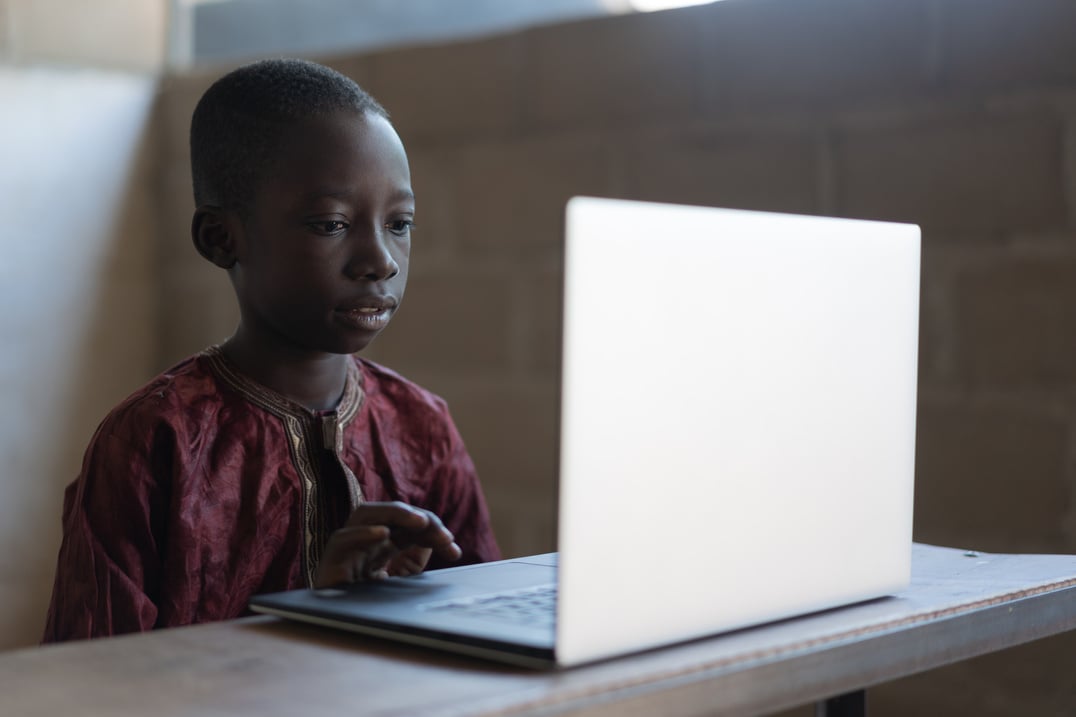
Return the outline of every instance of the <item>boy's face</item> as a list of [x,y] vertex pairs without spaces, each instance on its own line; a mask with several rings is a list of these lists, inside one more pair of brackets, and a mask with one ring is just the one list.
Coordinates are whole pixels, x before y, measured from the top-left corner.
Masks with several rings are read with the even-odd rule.
[[243,331],[261,341],[291,349],[342,354],[353,353],[366,347],[388,323],[402,299],[407,277],[412,223],[415,209],[406,154],[400,139],[388,121],[377,115],[342,112],[302,122],[287,132],[257,190],[239,234],[232,277],[241,310]]

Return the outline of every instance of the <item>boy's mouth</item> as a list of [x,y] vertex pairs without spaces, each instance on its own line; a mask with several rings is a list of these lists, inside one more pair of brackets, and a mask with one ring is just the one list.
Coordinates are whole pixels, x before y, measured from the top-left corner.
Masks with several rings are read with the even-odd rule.
[[367,331],[379,331],[387,326],[391,318],[394,307],[391,302],[387,302],[338,309],[336,313],[345,323],[354,328]]

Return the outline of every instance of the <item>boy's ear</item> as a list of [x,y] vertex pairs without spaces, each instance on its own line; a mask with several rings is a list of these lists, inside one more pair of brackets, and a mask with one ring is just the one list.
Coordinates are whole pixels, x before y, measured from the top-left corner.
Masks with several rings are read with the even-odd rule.
[[205,258],[214,264],[225,269],[231,269],[237,261],[236,245],[238,226],[232,214],[218,207],[203,205],[196,209],[192,219],[191,232],[193,242],[198,252]]

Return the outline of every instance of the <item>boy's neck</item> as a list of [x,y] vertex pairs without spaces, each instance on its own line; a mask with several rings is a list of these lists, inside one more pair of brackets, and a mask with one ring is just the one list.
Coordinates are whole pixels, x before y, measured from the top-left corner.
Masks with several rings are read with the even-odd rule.
[[348,363],[351,359],[348,355],[275,350],[255,345],[243,337],[240,331],[221,345],[222,351],[237,368],[254,381],[281,394],[313,411],[332,410],[336,408],[345,387]]

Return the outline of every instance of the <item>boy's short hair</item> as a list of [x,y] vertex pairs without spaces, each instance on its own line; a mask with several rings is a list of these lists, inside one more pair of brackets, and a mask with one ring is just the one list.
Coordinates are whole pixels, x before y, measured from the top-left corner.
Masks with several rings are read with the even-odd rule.
[[190,152],[195,206],[211,205],[245,210],[274,155],[274,147],[284,132],[297,121],[343,110],[375,114],[389,119],[386,110],[354,81],[339,72],[313,62],[296,59],[270,59],[244,65],[219,78],[202,96],[193,113],[190,132]]

